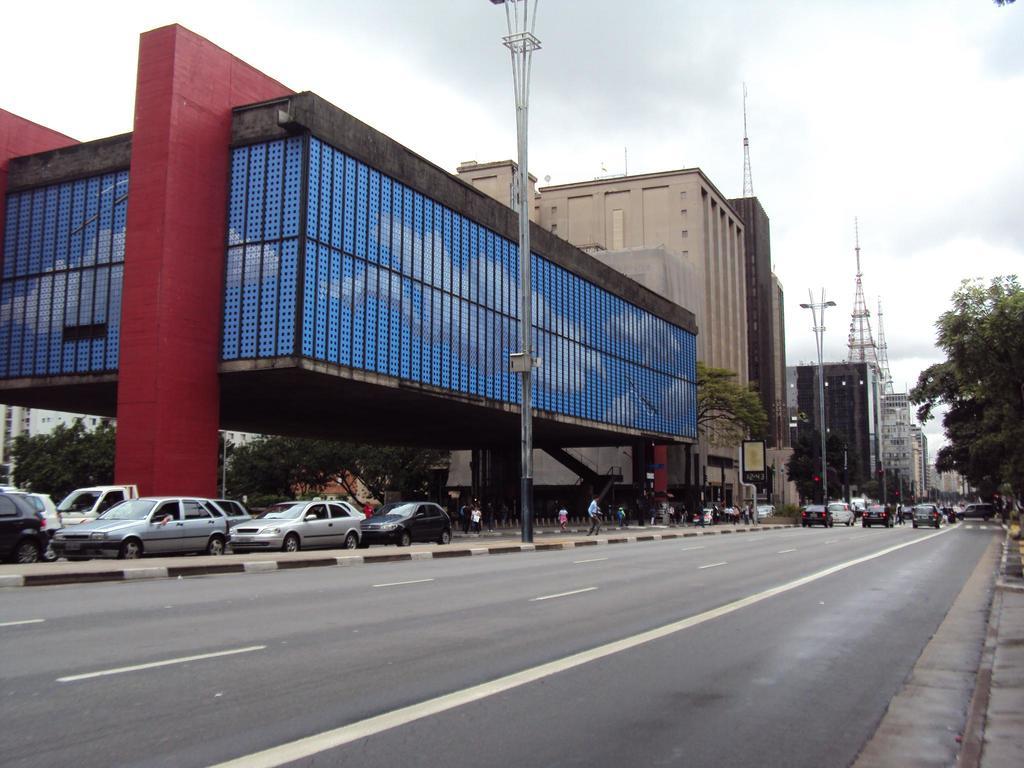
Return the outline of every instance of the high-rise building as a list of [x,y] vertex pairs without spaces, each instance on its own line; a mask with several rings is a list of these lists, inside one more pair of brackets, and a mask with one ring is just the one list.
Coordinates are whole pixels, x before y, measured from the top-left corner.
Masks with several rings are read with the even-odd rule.
[[[880,379],[877,367],[870,363],[824,363],[825,428],[827,436],[838,436],[847,448],[849,482],[853,488],[871,479],[879,457],[880,434]],[[817,435],[821,429],[817,365],[801,365],[792,370],[795,387],[797,435]],[[835,467],[838,477],[842,479],[842,467]],[[817,448],[818,440],[812,439],[811,444]]]

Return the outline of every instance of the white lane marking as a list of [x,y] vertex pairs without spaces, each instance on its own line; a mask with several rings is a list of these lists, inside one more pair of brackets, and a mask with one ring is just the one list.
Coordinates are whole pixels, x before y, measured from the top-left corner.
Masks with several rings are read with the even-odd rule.
[[793,548],[789,549],[782,550],[777,552],[777,554],[782,554],[789,553],[797,551],[797,549]]
[[422,583],[431,582],[435,580],[434,578],[428,578],[424,579],[385,583],[371,585],[376,588],[405,585]]
[[949,528],[921,538],[915,539],[854,559],[688,618],[515,673],[376,716],[221,763],[210,768],[273,768],[360,740],[409,723],[438,714],[538,681],[556,674],[672,635],[684,630],[732,613],[852,567],[907,547],[916,545],[953,530]]
[[575,561],[573,564],[582,564],[603,561],[610,559],[607,557],[600,557],[598,558],[594,558]]
[[45,622],[45,619],[30,619],[28,620],[22,620],[12,621],[0,623],[0,627],[7,627],[41,623]]
[[973,525],[966,525],[963,527],[967,530],[971,530],[975,528],[975,526]]
[[699,567],[698,569],[705,569],[723,566],[729,564],[725,561],[720,562],[704,565]]
[[64,683],[149,669],[201,660],[251,652],[266,649],[266,644],[247,647],[171,659],[87,673],[62,677],[57,679],[57,682]]
[[557,598],[579,594],[591,591],[595,591],[598,587],[590,587],[577,590],[551,595],[532,598],[531,601],[542,601]]
[[684,547],[679,551],[687,551],[700,550],[706,548],[703,546],[691,546],[689,547]]
[[832,540],[827,540],[823,543],[828,544],[834,543],[838,541],[838,539],[830,539]]

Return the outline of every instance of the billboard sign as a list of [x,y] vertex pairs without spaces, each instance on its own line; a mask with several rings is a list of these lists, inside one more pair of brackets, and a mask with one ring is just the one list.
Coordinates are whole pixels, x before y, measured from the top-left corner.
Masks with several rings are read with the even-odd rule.
[[766,480],[766,443],[762,440],[744,440],[742,446],[742,482],[746,484],[752,484],[763,485]]

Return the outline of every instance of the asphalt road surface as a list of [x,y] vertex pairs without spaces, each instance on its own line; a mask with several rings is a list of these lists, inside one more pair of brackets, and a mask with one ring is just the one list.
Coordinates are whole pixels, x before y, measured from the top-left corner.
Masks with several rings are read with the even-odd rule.
[[4,766],[203,766],[235,761],[234,765],[401,766],[846,766],[852,763],[999,529],[965,524],[935,530],[835,528],[710,537],[479,557],[145,582],[11,589],[0,592],[0,752]]

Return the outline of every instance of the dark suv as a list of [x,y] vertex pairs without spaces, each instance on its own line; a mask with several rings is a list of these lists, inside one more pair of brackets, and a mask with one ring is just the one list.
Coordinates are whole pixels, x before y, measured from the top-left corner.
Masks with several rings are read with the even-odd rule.
[[375,511],[373,515],[362,522],[362,537],[358,545],[362,548],[372,543],[394,543],[400,546],[407,546],[414,541],[433,541],[439,544],[448,544],[451,539],[451,522],[447,514],[439,505],[427,502],[409,501],[387,503]]
[[2,493],[0,497],[0,559],[7,560],[18,563],[33,563],[40,560],[48,545],[48,537],[44,529],[41,515],[23,495],[15,493]]
[[967,505],[960,517],[965,520],[971,518],[980,518],[987,521],[996,515],[994,506],[989,503],[973,503]]

